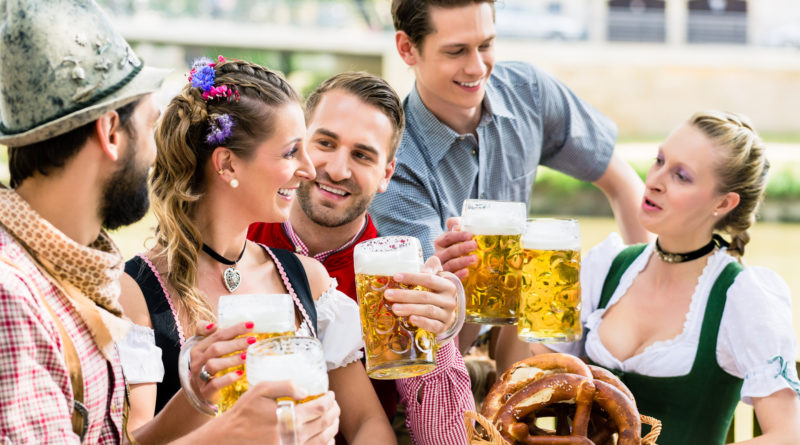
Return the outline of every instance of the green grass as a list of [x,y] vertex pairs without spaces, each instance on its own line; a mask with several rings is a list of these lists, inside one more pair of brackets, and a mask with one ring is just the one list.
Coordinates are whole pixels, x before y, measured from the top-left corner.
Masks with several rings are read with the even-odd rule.
[[[759,135],[765,143],[777,143],[800,144],[800,132],[794,132],[789,131],[785,132],[759,132]],[[618,134],[617,144],[637,143],[646,143],[655,145],[661,142],[667,136],[668,132],[661,134],[642,135],[630,134]]]
[[[794,200],[800,200],[800,163],[786,163],[772,167],[766,192],[769,199]],[[546,168],[540,168],[537,174],[535,189],[541,192],[550,193],[559,198],[568,198],[574,194],[589,190],[594,190],[594,186],[554,170]],[[644,180],[649,164],[633,162],[632,165],[640,177]]]

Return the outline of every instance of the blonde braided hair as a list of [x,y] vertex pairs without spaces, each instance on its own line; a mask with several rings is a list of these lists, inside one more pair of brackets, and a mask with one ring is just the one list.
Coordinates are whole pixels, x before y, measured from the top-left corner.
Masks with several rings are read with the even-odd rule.
[[738,205],[717,222],[714,229],[731,235],[731,244],[728,251],[741,259],[744,254],[746,245],[750,240],[749,229],[755,221],[759,206],[763,199],[767,183],[767,176],[770,165],[765,155],[765,145],[748,119],[744,116],[735,113],[716,111],[707,111],[694,114],[688,122],[699,129],[719,147],[722,160],[716,167],[719,193],[733,192],[738,194],[740,199]]
[[200,320],[216,320],[215,316],[203,293],[197,286],[198,255],[203,242],[202,235],[193,221],[194,213],[206,187],[204,168],[218,144],[209,145],[206,141],[209,125],[209,116],[213,114],[228,114],[234,122],[231,136],[223,144],[240,158],[249,159],[259,143],[270,137],[273,131],[273,114],[276,108],[289,103],[300,103],[299,96],[281,75],[266,68],[245,61],[231,60],[215,65],[215,85],[225,85],[238,91],[240,99],[228,101],[224,98],[204,100],[201,89],[187,84],[179,94],[171,100],[156,130],[155,137],[158,149],[154,167],[150,177],[152,210],[157,220],[155,257],[166,260],[168,281],[177,296],[178,305],[185,310],[191,326],[195,326]]

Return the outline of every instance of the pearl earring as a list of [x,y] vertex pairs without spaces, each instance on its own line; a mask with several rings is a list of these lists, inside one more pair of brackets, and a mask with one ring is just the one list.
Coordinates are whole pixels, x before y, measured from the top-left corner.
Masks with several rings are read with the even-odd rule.
[[224,173],[224,169],[220,169],[217,173],[220,175],[222,175]]
[[714,217],[718,216],[718,212],[716,210],[714,213],[713,211],[713,216],[716,216]]
[[239,181],[236,178],[232,178],[230,182],[230,186],[235,189],[236,187],[237,189],[239,185]]

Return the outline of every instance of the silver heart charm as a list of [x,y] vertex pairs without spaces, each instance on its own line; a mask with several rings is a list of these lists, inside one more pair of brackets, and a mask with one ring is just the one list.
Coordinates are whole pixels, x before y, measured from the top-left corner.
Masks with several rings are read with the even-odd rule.
[[229,292],[234,292],[239,286],[241,282],[241,275],[239,271],[232,267],[229,267],[224,270],[223,275],[223,280],[225,285]]

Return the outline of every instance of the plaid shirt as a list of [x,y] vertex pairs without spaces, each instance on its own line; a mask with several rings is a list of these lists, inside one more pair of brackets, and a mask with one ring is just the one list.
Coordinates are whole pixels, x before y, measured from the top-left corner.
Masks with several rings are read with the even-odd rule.
[[40,302],[36,292],[43,292],[46,300],[71,338],[80,359],[84,382],[84,402],[89,414],[85,443],[97,444],[121,443],[122,413],[125,390],[124,380],[118,356],[110,363],[106,361],[97,348],[87,328],[65,296],[55,289],[18,244],[0,227],[0,254],[21,268],[22,273],[0,261],[0,443],[60,443],[79,444],[79,438],[73,433],[71,421],[73,398],[71,383],[65,362],[60,334],[48,310]]

